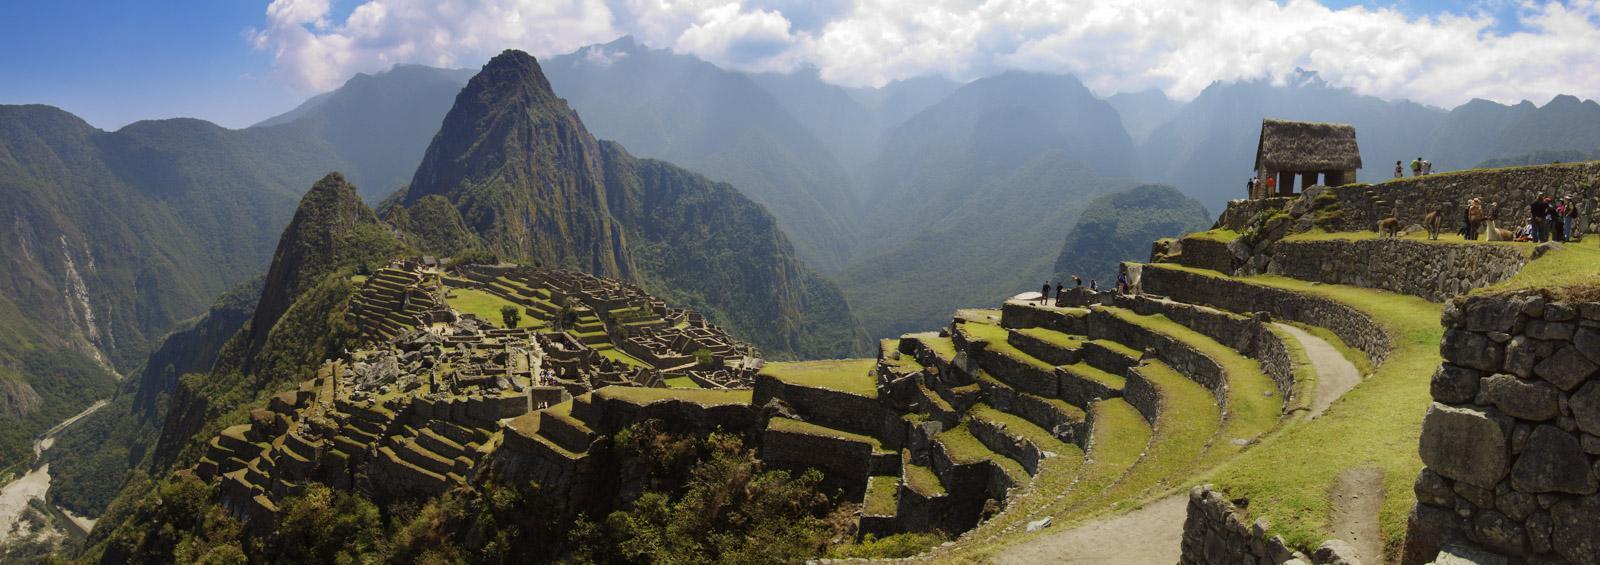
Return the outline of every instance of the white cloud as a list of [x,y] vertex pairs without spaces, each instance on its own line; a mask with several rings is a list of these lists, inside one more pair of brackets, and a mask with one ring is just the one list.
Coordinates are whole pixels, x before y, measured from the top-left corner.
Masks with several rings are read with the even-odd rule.
[[[822,4],[773,0],[366,0],[341,22],[330,21],[328,0],[275,0],[267,10],[267,26],[251,34],[256,46],[274,52],[280,75],[298,86],[319,90],[333,87],[354,72],[378,70],[399,62],[470,66],[505,48],[521,48],[538,55],[561,53],[630,33],[646,44],[694,55],[726,67],[748,70],[786,70],[802,64],[815,65],[825,80],[847,85],[875,85],[932,72],[966,80],[1010,68],[1075,74],[1098,93],[1159,88],[1176,98],[1190,98],[1212,82],[1251,79],[1287,80],[1297,67],[1313,70],[1331,83],[1374,95],[1451,106],[1476,96],[1510,103],[1526,98],[1541,102],[1558,92],[1600,98],[1600,0],[1523,1],[1505,10],[1506,0],[1487,0],[1468,5],[1459,13],[1413,17],[1391,8],[1354,7],[1335,11],[1311,0],[1026,0],[830,0]],[[1512,27],[1493,19],[1497,16],[1517,18]]]

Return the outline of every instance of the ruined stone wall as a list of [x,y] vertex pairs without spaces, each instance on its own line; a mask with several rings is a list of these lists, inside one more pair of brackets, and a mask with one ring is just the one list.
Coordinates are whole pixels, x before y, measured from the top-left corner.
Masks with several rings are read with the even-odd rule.
[[1273,379],[1281,394],[1288,396],[1294,385],[1294,365],[1284,341],[1264,323],[1257,319],[1228,312],[1177,302],[1157,300],[1142,296],[1119,296],[1113,304],[1144,315],[1160,314],[1186,327],[1232,348],[1246,356],[1259,361],[1264,372]]
[[1420,452],[1425,468],[1414,483],[1418,501],[1410,520],[1405,562],[1420,563],[1430,561],[1442,546],[1464,543],[1510,557],[1512,561],[1600,563],[1600,447],[1600,303],[1557,302],[1534,290],[1509,295],[1472,297],[1447,304],[1443,316],[1446,332],[1440,349],[1444,361],[1431,379],[1432,402],[1421,429]]
[[1307,556],[1288,548],[1281,536],[1267,536],[1268,522],[1263,518],[1247,526],[1243,514],[1236,504],[1208,485],[1193,487],[1190,492],[1182,539],[1180,565],[1215,565],[1309,563]]
[[1339,199],[1342,216],[1335,231],[1373,231],[1379,219],[1390,217],[1394,212],[1394,203],[1399,202],[1399,218],[1402,225],[1420,224],[1429,206],[1438,206],[1444,213],[1442,221],[1443,231],[1448,234],[1460,228],[1464,204],[1472,197],[1480,197],[1486,205],[1496,202],[1501,203],[1501,219],[1508,223],[1525,222],[1529,214],[1528,207],[1538,193],[1547,193],[1555,197],[1572,196],[1578,203],[1581,216],[1576,227],[1586,233],[1592,233],[1600,224],[1600,162],[1477,170],[1389,181],[1372,185],[1352,185],[1328,189]]
[[1164,262],[1172,262],[1191,267],[1213,270],[1227,274],[1232,274],[1236,267],[1237,259],[1226,243],[1210,239],[1200,238],[1181,238],[1173,243],[1169,250],[1176,251],[1166,258]]
[[1390,351],[1389,337],[1370,317],[1353,308],[1329,299],[1218,277],[1207,276],[1181,270],[1150,265],[1145,268],[1143,274],[1143,288],[1147,293],[1171,297],[1178,301],[1209,306],[1238,313],[1266,312],[1276,317],[1327,328],[1348,344],[1364,352],[1374,365],[1381,364]]
[[1230,201],[1215,224],[1213,228],[1222,228],[1243,232],[1251,220],[1263,212],[1270,211],[1274,212],[1285,209],[1295,199],[1291,197],[1275,197],[1271,198],[1247,200],[1243,199]]
[[1303,280],[1380,289],[1416,296],[1432,301],[1442,301],[1478,288],[1500,282],[1516,274],[1528,260],[1516,247],[1504,245],[1439,244],[1399,239],[1378,239],[1374,240],[1280,241],[1272,246],[1268,272]]
[[769,375],[758,374],[754,385],[752,407],[764,407],[775,399],[786,403],[801,419],[821,425],[876,438],[888,449],[899,449],[905,442],[904,422],[897,413],[872,398],[820,388],[789,385]]

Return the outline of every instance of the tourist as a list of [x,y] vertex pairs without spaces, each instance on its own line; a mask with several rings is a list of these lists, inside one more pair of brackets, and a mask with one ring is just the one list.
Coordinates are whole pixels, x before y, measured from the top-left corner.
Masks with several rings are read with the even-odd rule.
[[1486,218],[1483,206],[1479,198],[1475,197],[1468,202],[1467,215],[1466,239],[1475,241],[1479,230]]
[[1082,288],[1082,280],[1077,274],[1072,275],[1072,279],[1074,283],[1075,288]]
[[1564,198],[1567,202],[1565,214],[1562,219],[1569,241],[1577,241],[1581,239],[1580,235],[1573,231],[1576,224],[1578,213],[1576,202],[1572,202],[1569,196]]
[[1116,284],[1116,292],[1119,294],[1126,294],[1127,292],[1128,280],[1126,271],[1120,271],[1118,277]]
[[1432,165],[1431,161],[1423,160],[1422,163],[1422,175],[1426,176],[1431,174],[1431,169]]
[[1051,286],[1050,282],[1047,280],[1044,284],[1041,292],[1040,303],[1045,304],[1049,296],[1050,296]]
[[1059,305],[1060,300],[1064,298],[1064,286],[1059,280],[1055,286],[1055,295]]
[[1419,156],[1418,158],[1411,162],[1410,167],[1412,171],[1412,176],[1417,177],[1421,176],[1422,172],[1422,160]]
[[1529,225],[1531,229],[1530,238],[1532,241],[1541,242],[1545,241],[1545,218],[1548,213],[1548,209],[1547,196],[1541,193],[1533,202],[1530,206],[1530,221]]
[[1397,160],[1394,169],[1394,178],[1404,178],[1403,170],[1402,161]]
[[1266,187],[1265,196],[1269,197],[1275,195],[1276,191],[1276,176],[1269,176],[1266,180]]
[[1257,177],[1252,177],[1247,180],[1247,192],[1252,200],[1261,197],[1257,192]]
[[1089,284],[1089,288],[1090,292],[1098,292],[1097,287],[1097,283],[1095,279],[1091,279]]

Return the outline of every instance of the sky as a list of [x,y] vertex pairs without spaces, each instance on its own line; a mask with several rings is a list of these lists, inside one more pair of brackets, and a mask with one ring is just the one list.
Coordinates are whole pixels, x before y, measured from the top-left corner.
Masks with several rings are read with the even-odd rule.
[[45,103],[65,108],[101,128],[114,129],[136,120],[187,116],[241,128],[291,108],[311,95],[336,88],[355,73],[380,71],[400,62],[474,68],[502,49],[518,48],[543,57],[630,35],[649,46],[690,54],[730,69],[780,72],[814,66],[825,81],[847,86],[879,86],[895,80],[934,73],[964,81],[1011,69],[1074,74],[1098,94],[1158,89],[1177,100],[1189,100],[1214,81],[1288,80],[1297,68],[1315,71],[1330,84],[1389,99],[1408,99],[1448,109],[1477,97],[1510,104],[1526,99],[1542,104],[1558,93],[1600,99],[1600,0],[1478,0],[1463,2],[1424,0],[203,0],[7,2],[0,31],[0,103]]

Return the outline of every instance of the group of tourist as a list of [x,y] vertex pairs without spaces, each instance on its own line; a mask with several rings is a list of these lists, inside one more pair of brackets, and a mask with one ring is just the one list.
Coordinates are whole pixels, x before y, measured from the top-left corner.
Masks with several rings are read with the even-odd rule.
[[[1115,290],[1118,294],[1127,294],[1132,290],[1126,271],[1120,271],[1118,277]],[[1047,280],[1042,286],[1039,299],[1041,305],[1050,303],[1052,296],[1052,283]],[[1066,287],[1059,281],[1053,285],[1054,300],[1058,303],[1066,297]],[[1075,274],[1070,277],[1073,283],[1073,288],[1081,290],[1084,286],[1083,279]],[[1100,293],[1096,279],[1089,279],[1088,286],[1088,291],[1092,293]]]
[[1276,180],[1274,176],[1269,176],[1264,180],[1252,175],[1247,181],[1247,189],[1252,198],[1259,198],[1270,197],[1274,195],[1276,188]]
[[[1410,166],[1413,178],[1432,174],[1432,163],[1419,157],[1411,162]],[[1394,178],[1404,178],[1404,169],[1402,161],[1397,161],[1394,170]]]
[[1578,208],[1568,195],[1557,201],[1547,194],[1540,194],[1530,206],[1530,219],[1526,229],[1528,238],[1524,241],[1544,242],[1551,241],[1564,242],[1572,239],[1574,224],[1578,216]]

